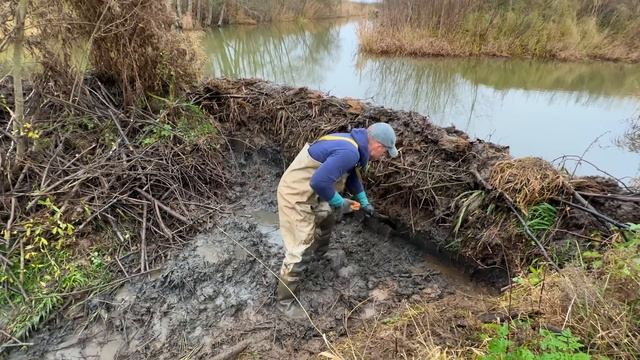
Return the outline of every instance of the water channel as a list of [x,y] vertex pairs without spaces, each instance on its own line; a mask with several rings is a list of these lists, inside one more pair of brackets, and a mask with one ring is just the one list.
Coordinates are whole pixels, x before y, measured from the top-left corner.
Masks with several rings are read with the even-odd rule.
[[[625,146],[625,136],[640,113],[640,65],[605,63],[567,63],[527,60],[434,58],[424,59],[370,56],[358,52],[357,21],[316,22],[269,25],[226,27],[206,32],[201,41],[203,49],[208,57],[204,75],[234,78],[257,77],[283,84],[319,89],[339,97],[353,97],[391,108],[415,111],[430,115],[433,122],[445,126],[452,124],[473,136],[509,146],[514,156],[539,156],[558,164],[563,155],[581,156],[601,169],[630,183],[631,178],[640,176],[640,154]],[[587,175],[600,173],[591,164],[582,163],[577,169],[576,174]],[[565,162],[571,172],[576,166],[574,160]]]

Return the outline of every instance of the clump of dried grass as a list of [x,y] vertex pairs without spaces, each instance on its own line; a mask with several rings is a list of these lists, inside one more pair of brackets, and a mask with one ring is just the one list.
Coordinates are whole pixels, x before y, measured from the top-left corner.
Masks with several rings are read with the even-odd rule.
[[[508,296],[504,296],[504,308],[518,309],[517,312],[526,314],[541,313],[538,320],[541,326],[557,329],[571,328],[573,334],[584,342],[590,353],[621,359],[635,359],[640,352],[640,324],[638,324],[638,310],[633,308],[633,304],[640,300],[639,284],[628,284],[629,278],[624,279],[616,276],[609,270],[594,272],[578,267],[567,267],[560,273],[548,274],[543,283],[533,286],[528,283],[516,289]],[[618,291],[622,283],[626,289],[631,291]]]
[[538,203],[547,201],[552,198],[561,197],[568,188],[567,180],[549,163],[541,158],[531,157],[499,161],[491,169],[489,179],[489,183],[496,189],[509,196],[518,207],[526,214],[529,207]]
[[485,312],[492,302],[488,299],[469,296],[461,293],[436,300],[406,303],[389,313],[367,321],[354,333],[347,332],[347,336],[334,343],[333,352],[320,354],[331,359],[397,359],[422,359],[453,360],[468,359],[480,354],[477,336],[482,324],[474,314]]

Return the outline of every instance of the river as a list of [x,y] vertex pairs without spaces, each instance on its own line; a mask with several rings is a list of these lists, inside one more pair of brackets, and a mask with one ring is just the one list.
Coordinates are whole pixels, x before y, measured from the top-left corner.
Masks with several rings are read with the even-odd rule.
[[[203,76],[223,76],[231,78],[256,77],[294,86],[303,86],[324,91],[336,96],[357,98],[390,108],[408,110],[430,115],[433,122],[442,126],[454,125],[472,136],[509,146],[513,156],[539,156],[560,165],[563,161],[569,171],[582,175],[596,175],[604,171],[627,182],[640,175],[640,155],[625,144],[625,136],[640,113],[640,65],[599,62],[571,63],[485,58],[428,58],[378,57],[358,52],[357,21],[333,21],[226,27],[206,32],[201,39],[202,48],[208,57]],[[575,159],[582,156],[590,163],[576,164]]]

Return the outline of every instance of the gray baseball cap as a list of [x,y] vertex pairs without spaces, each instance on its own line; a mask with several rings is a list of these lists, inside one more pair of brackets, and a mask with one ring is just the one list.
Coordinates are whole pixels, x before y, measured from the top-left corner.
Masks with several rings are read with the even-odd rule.
[[368,131],[370,136],[385,146],[390,157],[394,158],[398,155],[398,151],[395,145],[396,143],[396,135],[394,130],[389,124],[380,122],[379,123],[375,123],[369,126]]

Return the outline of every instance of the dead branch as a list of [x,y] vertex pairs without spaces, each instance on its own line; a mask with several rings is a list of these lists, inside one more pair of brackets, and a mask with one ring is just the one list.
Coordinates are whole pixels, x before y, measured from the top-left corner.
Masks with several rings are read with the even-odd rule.
[[553,260],[549,255],[545,248],[540,241],[531,231],[525,221],[520,214],[516,206],[509,196],[499,190],[494,189],[491,185],[486,182],[476,170],[471,170],[471,172],[475,177],[478,182],[482,187],[488,191],[498,193],[496,194],[500,195],[509,207],[522,225],[524,229],[526,234],[534,241],[542,253],[545,258],[554,268],[558,272],[560,272],[560,268]]
[[578,194],[583,196],[592,197],[596,197],[603,198],[612,199],[625,202],[636,202],[640,203],[640,196],[636,195],[637,196],[629,196],[613,194],[603,194],[588,192],[577,191]]
[[155,204],[154,205],[154,206],[158,206],[174,217],[180,220],[185,223],[189,223],[190,221],[169,207],[165,205],[151,196],[151,195],[142,190],[138,188],[134,189],[144,197],[148,200]]
[[143,219],[140,238],[141,236],[140,259],[140,271],[143,272],[148,269],[146,254],[146,237],[147,215],[147,205],[146,202],[143,206]]
[[576,204],[569,201],[563,200],[561,198],[561,202],[567,204],[567,205],[586,212],[592,215],[601,220],[611,224],[621,229],[628,230],[630,225],[621,223],[607,216],[602,214],[596,210],[592,207],[587,207]]
[[244,340],[240,342],[221,352],[217,355],[210,359],[215,360],[226,360],[235,359],[241,353],[250,345],[251,341],[249,340]]

